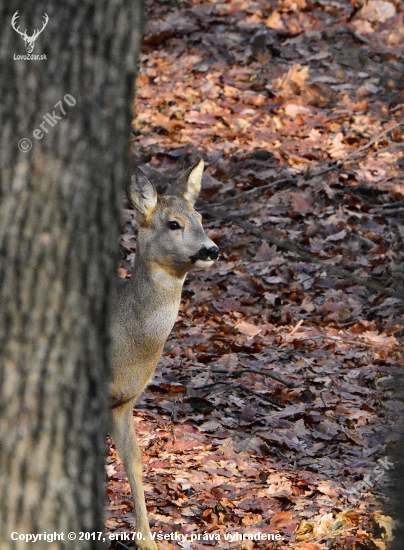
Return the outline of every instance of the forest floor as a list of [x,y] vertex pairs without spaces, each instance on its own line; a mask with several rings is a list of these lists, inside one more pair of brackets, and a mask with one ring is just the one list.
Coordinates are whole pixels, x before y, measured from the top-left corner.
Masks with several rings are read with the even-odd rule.
[[[165,2],[150,1],[137,88],[132,149],[133,158],[156,185],[162,184],[159,174],[172,182],[180,172],[202,157],[206,162],[201,207],[207,233],[221,249],[220,259],[209,269],[190,273],[185,283],[181,311],[153,380],[137,404],[134,418],[143,454],[146,498],[153,532],[188,534],[184,542],[169,540],[159,543],[160,550],[222,548],[241,549],[266,548],[381,550],[390,548],[392,521],[386,489],[390,482],[398,423],[404,407],[397,389],[397,376],[402,372],[403,302],[404,133],[404,25],[400,2],[376,0],[350,3],[346,0],[241,0]],[[133,509],[125,473],[111,445],[107,468],[108,482],[107,533],[135,532]],[[121,277],[129,277],[136,247],[134,212],[126,208]],[[238,534],[260,534],[261,540],[237,541]],[[119,549],[134,543],[110,544]],[[262,540],[278,534],[281,540]]]

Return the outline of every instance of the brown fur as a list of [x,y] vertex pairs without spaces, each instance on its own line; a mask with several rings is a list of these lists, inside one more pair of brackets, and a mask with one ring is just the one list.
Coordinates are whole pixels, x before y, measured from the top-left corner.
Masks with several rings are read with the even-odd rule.
[[[204,162],[200,162],[188,172],[186,179],[182,178],[178,187],[170,189],[168,196],[159,198],[142,172],[138,171],[128,190],[128,197],[133,206],[142,213],[141,226],[138,234],[135,264],[130,282],[119,290],[117,305],[113,318],[112,331],[112,346],[113,380],[111,391],[113,430],[113,438],[127,473],[134,501],[136,517],[136,531],[143,534],[144,540],[137,542],[139,549],[157,550],[157,544],[149,537],[149,527],[142,483],[142,468],[141,457],[134,430],[132,414],[133,404],[150,380],[159,361],[167,338],[177,317],[183,283],[187,273],[194,265],[190,258],[203,248],[213,251],[214,243],[207,238],[201,224],[201,216],[194,210],[192,200],[198,196]],[[168,225],[172,221],[179,222],[181,230],[171,230]],[[209,266],[213,261],[209,259],[200,263]]]

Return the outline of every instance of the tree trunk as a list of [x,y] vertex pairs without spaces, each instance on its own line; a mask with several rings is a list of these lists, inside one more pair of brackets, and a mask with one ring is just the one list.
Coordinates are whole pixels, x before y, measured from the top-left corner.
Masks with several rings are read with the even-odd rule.
[[[27,549],[26,541],[17,539],[22,534],[64,533],[64,540],[45,544],[38,541],[36,548],[106,548],[103,540],[79,540],[79,532],[102,532],[105,439],[109,421],[109,396],[108,322],[115,279],[114,266],[117,257],[121,193],[127,170],[127,154],[131,117],[131,104],[142,26],[142,0],[71,0],[65,3],[1,1],[0,57],[2,64],[0,118],[1,147],[0,152],[0,469],[0,549]],[[24,39],[10,24],[17,9],[19,18],[13,26],[30,36],[45,23],[44,11],[50,19],[36,40],[32,55],[46,55],[47,59],[14,59],[28,53]],[[67,540],[69,531],[77,534],[77,541]]]

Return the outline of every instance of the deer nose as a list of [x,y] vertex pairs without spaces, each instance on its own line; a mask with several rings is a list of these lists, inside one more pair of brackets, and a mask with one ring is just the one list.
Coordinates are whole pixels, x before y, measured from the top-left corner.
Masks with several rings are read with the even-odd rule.
[[209,248],[204,247],[199,251],[198,255],[200,259],[205,260],[215,260],[218,258],[219,252],[219,248],[215,246],[213,246]]
[[219,248],[216,246],[214,246],[207,249],[208,255],[210,259],[215,260],[218,258],[219,254]]
[[193,256],[191,256],[191,260],[193,264],[194,263],[198,260],[206,261],[211,260],[215,260],[218,258],[219,252],[219,248],[215,246],[213,246],[209,248],[203,247]]

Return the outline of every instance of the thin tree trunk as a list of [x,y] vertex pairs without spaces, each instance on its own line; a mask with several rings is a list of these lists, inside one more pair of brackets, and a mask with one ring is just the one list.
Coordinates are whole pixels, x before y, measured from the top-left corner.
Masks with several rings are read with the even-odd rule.
[[[36,548],[105,548],[105,541],[78,541],[80,532],[102,532],[105,438],[109,421],[108,321],[114,284],[114,272],[119,230],[119,202],[126,173],[132,97],[142,25],[142,0],[71,0],[67,3],[3,0],[0,4],[2,27],[0,37],[1,80],[0,135],[0,501],[0,550],[27,548],[25,540],[12,540],[11,533],[64,533],[64,540],[53,544],[37,542]],[[45,11],[49,17],[48,23],[37,39],[32,54],[47,56],[46,60],[15,60],[14,55],[26,55],[24,40],[11,26],[12,16],[18,10],[19,18],[15,26],[29,35],[42,27]],[[23,137],[32,141],[32,149],[24,153],[17,144]],[[76,541],[67,540],[69,531],[79,535]],[[28,149],[28,142],[21,142],[21,149]]]

